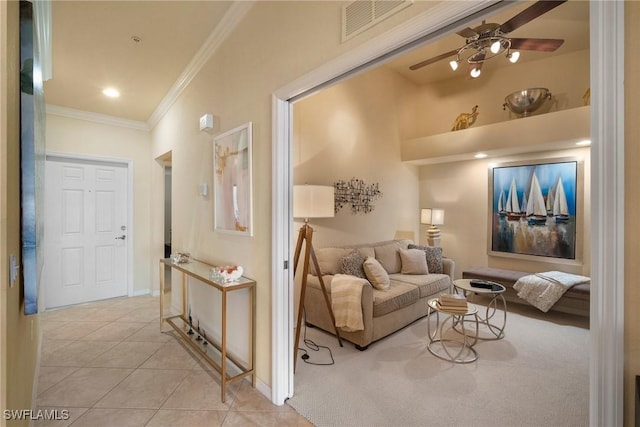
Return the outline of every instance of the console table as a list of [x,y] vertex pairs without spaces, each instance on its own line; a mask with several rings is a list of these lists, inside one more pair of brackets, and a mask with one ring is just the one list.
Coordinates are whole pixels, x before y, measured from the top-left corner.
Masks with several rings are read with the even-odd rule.
[[[255,387],[255,357],[256,335],[256,282],[244,276],[233,282],[225,282],[211,276],[212,265],[193,259],[186,263],[175,263],[170,259],[160,259],[160,266],[159,283],[160,289],[160,331],[165,323],[169,324],[178,334],[181,339],[194,350],[221,375],[221,402],[225,402],[227,385],[240,380],[251,375],[252,386]],[[190,327],[187,310],[187,299],[188,277],[195,278],[204,284],[212,287],[221,292],[221,338],[219,343],[210,336],[205,337],[208,344],[204,345],[202,340],[195,340],[200,336],[196,333],[189,335]],[[242,289],[250,289],[250,300],[248,309],[251,319],[250,366],[242,362],[227,351],[227,293]],[[166,267],[182,272],[181,290],[182,294],[182,300],[181,315],[164,316],[164,276]]]

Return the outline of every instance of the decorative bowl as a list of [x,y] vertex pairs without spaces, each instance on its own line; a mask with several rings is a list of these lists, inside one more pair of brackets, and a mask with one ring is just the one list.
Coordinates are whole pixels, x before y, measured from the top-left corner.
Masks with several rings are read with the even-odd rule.
[[511,93],[505,98],[505,102],[503,105],[503,109],[509,108],[510,111],[523,117],[526,117],[537,110],[543,104],[546,99],[551,99],[551,92],[546,88],[530,88]]
[[170,257],[173,263],[177,264],[188,263],[190,262],[191,258],[191,257],[190,253],[176,252],[178,253],[172,253]]
[[229,282],[238,280],[242,276],[243,272],[243,266],[224,266],[222,267],[216,267],[213,269],[213,273],[219,275],[225,282]]

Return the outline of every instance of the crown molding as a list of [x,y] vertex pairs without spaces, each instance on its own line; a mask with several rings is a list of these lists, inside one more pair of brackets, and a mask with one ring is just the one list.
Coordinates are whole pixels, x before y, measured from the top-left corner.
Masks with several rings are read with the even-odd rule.
[[46,113],[59,116],[82,120],[137,130],[148,132],[151,130],[147,122],[131,120],[108,115],[96,113],[64,107],[48,104],[46,106]]
[[197,74],[241,21],[254,4],[255,0],[235,2],[231,5],[220,22],[214,29],[198,51],[151,115],[147,121],[148,127],[151,129],[156,126],[161,119]]

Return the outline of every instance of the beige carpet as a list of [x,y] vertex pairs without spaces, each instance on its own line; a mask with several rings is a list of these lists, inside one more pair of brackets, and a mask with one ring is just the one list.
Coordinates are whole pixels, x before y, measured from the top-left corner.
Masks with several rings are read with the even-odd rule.
[[[318,344],[330,346],[336,364],[329,366],[314,366],[299,360],[295,377],[295,394],[287,403],[317,426],[588,426],[589,377],[589,338],[588,321],[576,317],[539,312],[535,309],[514,304],[509,309],[505,339],[497,341],[481,341],[475,346],[480,358],[472,364],[453,364],[437,358],[427,350],[427,318],[422,319],[360,352],[348,341],[341,349],[335,337],[317,329],[307,328],[306,335]],[[331,360],[325,350],[311,351],[309,362],[323,363]]]

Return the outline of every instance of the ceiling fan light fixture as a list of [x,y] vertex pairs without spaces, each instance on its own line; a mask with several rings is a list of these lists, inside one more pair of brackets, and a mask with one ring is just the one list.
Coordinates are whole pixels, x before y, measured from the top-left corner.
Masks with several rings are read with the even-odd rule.
[[490,49],[493,54],[497,54],[500,50],[502,46],[501,41],[502,40],[496,40],[496,41],[492,43]]
[[512,63],[516,63],[518,61],[520,54],[520,52],[516,51],[512,52],[509,52],[507,55],[508,60]]
[[481,72],[482,71],[478,68],[472,68],[470,72],[470,76],[473,78],[476,78],[480,76]]
[[457,70],[459,64],[459,60],[453,60],[449,62],[449,64],[452,70],[455,71]]

